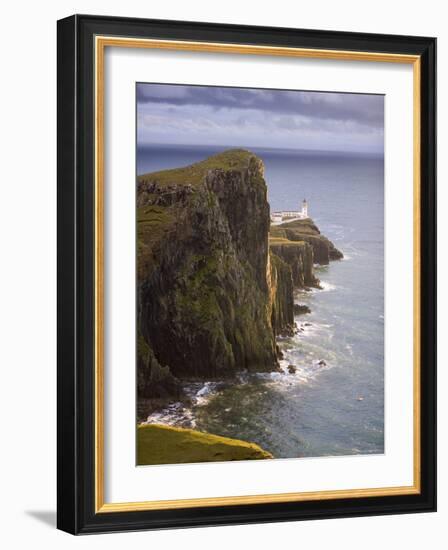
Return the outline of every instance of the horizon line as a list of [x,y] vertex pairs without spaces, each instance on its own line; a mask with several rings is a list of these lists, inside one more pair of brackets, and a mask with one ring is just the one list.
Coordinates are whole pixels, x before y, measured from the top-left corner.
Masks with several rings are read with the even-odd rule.
[[343,150],[329,149],[313,149],[285,147],[275,147],[262,145],[250,146],[239,145],[219,144],[203,144],[199,143],[195,144],[175,143],[137,143],[137,148],[160,146],[183,147],[197,147],[210,148],[237,149],[249,149],[247,150],[255,149],[284,150],[298,152],[310,152],[333,153],[365,154],[369,155],[382,156],[384,157],[384,151]]

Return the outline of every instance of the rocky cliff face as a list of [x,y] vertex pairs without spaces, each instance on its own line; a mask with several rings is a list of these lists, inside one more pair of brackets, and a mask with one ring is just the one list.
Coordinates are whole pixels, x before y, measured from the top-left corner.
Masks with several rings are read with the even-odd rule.
[[294,324],[294,287],[319,286],[313,272],[316,248],[307,238],[315,237],[326,243],[316,228],[302,239],[296,226],[271,230],[263,163],[254,154],[243,150],[230,150],[188,167],[140,176],[137,181],[138,328],[138,398],[175,398],[181,394],[180,379],[206,379],[230,377],[238,370],[267,371],[278,368],[275,336],[292,331]]
[[275,335],[292,334],[294,329],[294,286],[292,270],[290,266],[278,256],[271,251],[269,271],[271,288],[271,323]]
[[[240,369],[261,371],[274,369],[277,365],[275,340],[271,324],[271,301],[268,283],[268,251],[269,212],[262,162],[250,152],[237,150],[224,153],[187,168],[146,175],[138,179],[138,323],[142,340],[139,350],[139,392],[146,396],[160,396],[160,387],[148,382],[154,369],[160,374],[166,366],[168,386],[173,387],[169,377],[184,378],[209,378],[230,376]],[[152,350],[151,363],[142,360],[149,353],[140,351],[145,345]]]
[[[271,321],[275,335],[291,335],[294,331],[294,289],[306,289],[312,287],[320,288],[319,280],[314,276],[314,256],[312,246],[305,241],[291,241],[285,238],[269,236],[270,252],[270,262],[271,278],[274,284],[274,290],[272,300],[272,316]],[[276,226],[272,226],[271,234],[275,232]]]
[[293,285],[298,288],[319,287],[319,280],[315,277],[313,268],[314,260],[313,248],[307,243],[302,241],[296,242],[285,239],[276,239],[270,239],[270,249],[273,254],[280,258],[290,267],[292,274]]

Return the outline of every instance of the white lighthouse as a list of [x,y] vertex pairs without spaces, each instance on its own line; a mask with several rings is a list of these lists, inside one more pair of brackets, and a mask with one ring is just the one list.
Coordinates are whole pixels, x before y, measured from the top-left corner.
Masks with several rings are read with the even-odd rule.
[[304,219],[308,218],[308,205],[306,199],[304,199],[302,203],[301,217]]
[[301,210],[295,211],[283,211],[271,212],[271,222],[274,226],[285,222],[302,219],[308,219],[308,204],[305,198],[302,203],[302,207]]

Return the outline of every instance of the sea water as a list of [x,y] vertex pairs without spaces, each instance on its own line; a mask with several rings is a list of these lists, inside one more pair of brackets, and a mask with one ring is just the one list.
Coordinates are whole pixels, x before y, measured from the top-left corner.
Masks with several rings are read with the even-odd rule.
[[[378,454],[384,452],[384,166],[382,156],[326,152],[251,148],[264,162],[270,210],[299,210],[303,199],[308,201],[309,214],[319,228],[344,254],[344,259],[314,269],[324,288],[318,290],[297,292],[295,302],[309,306],[312,313],[295,317],[299,331],[296,335],[278,341],[285,357],[281,362],[282,372],[259,374],[240,373],[237,381],[221,386],[212,382],[185,388],[193,398],[193,405],[186,409],[181,403],[157,414],[150,420],[186,424],[203,431],[258,443],[276,457],[309,457],[360,454]],[[137,174],[192,164],[224,149],[220,147],[148,146],[137,150]],[[296,372],[289,374],[288,365],[294,365]]]

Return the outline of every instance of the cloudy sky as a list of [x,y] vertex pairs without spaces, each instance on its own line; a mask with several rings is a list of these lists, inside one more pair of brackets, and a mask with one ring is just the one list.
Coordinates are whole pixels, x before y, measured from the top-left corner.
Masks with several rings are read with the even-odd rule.
[[252,147],[265,147],[382,153],[384,134],[384,96],[340,93],[270,90],[196,86],[149,84],[138,83],[137,88],[137,127],[138,145],[153,144],[214,145]]

